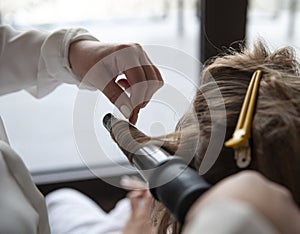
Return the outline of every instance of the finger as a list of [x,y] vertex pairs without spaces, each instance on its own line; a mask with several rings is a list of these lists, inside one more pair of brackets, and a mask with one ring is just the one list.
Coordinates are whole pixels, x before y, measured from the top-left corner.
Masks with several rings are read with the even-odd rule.
[[139,112],[141,108],[141,105],[140,105],[136,107],[135,107],[131,114],[130,118],[129,119],[130,123],[135,124],[137,121]]
[[145,207],[151,207],[153,202],[153,198],[149,190],[144,190],[144,197],[146,202],[145,203]]
[[127,79],[123,78],[121,80],[120,78],[117,82],[117,84],[123,88],[125,90],[130,93],[130,85]]
[[136,214],[137,210],[138,211],[140,204],[140,199],[142,196],[143,192],[141,191],[133,191],[128,194],[128,198],[129,198],[132,211],[132,214]]
[[144,191],[146,190],[136,190],[129,192],[127,196],[129,199],[142,198],[144,194]]
[[129,98],[125,92],[125,91],[121,89],[119,85],[115,83],[115,80],[111,80],[105,87],[103,90],[103,92],[108,98],[120,111],[127,119],[129,119],[133,110],[130,99]]
[[143,66],[143,68],[147,81],[147,88],[145,97],[145,101],[142,105],[142,108],[145,107],[157,90],[162,87],[163,83],[162,77],[158,69],[154,66]]
[[144,199],[144,207],[147,212],[146,215],[149,217],[151,217],[154,201],[153,197],[149,191],[148,189],[146,192],[145,190]]
[[147,90],[147,82],[144,70],[140,65],[139,67],[135,67],[127,70],[124,72],[126,76],[128,81],[131,88],[131,95],[130,99],[132,104],[132,107],[135,108],[137,107],[145,101],[145,97]]
[[148,190],[140,190],[139,198],[139,208],[140,209],[136,210],[136,215],[141,215],[138,217],[143,218],[149,220],[150,220],[152,212],[153,206],[153,200],[152,196]]
[[143,53],[140,57],[140,63],[143,64],[143,68],[146,76],[147,81],[154,80],[157,82],[151,82],[149,83],[146,95],[146,101],[143,105],[142,107],[145,107],[152,97],[155,92],[163,85],[163,80],[161,75],[157,67],[153,65],[152,61],[150,59],[145,51],[143,51]]
[[137,177],[133,176],[122,176],[120,182],[121,186],[126,189],[135,190],[144,190],[148,188],[147,184],[143,181]]
[[[127,79],[121,79],[117,81],[118,85],[122,87],[126,93],[126,94],[130,95],[132,93],[130,85]],[[129,119],[129,121],[133,124],[135,124],[137,122],[139,111],[141,107],[141,105],[138,105],[131,113],[131,115]]]
[[130,200],[130,202],[132,213],[133,214],[138,210],[139,206],[139,198],[137,197],[131,197]]

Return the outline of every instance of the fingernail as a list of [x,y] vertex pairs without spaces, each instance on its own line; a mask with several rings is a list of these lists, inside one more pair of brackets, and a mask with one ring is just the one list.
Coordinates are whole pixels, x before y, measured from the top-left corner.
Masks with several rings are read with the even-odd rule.
[[120,108],[120,110],[124,116],[128,119],[131,115],[131,111],[129,107],[125,105],[122,105]]

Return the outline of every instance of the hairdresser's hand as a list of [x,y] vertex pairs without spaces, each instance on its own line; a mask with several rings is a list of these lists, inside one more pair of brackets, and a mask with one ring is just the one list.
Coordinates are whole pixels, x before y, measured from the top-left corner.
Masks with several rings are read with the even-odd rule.
[[151,219],[151,215],[153,207],[154,201],[149,191],[146,183],[137,177],[133,176],[123,176],[120,181],[120,185],[125,189],[130,190],[136,190],[128,193],[128,198],[130,199],[131,207],[131,215],[126,224],[123,231],[124,234],[141,233],[150,234],[155,233],[155,229],[152,223]]
[[155,229],[152,223],[151,218],[151,214],[154,200],[153,199],[149,191],[147,190],[137,190],[133,191],[128,194],[128,198],[130,199],[131,207],[132,212],[131,213],[130,217],[125,226],[123,230],[123,234],[130,234],[137,233],[150,234],[154,233]]
[[187,217],[186,225],[189,225],[190,221],[193,220],[198,212],[201,212],[201,207],[220,200],[235,200],[244,202],[251,206],[271,222],[276,229],[281,233],[300,233],[300,213],[298,208],[294,202],[289,191],[285,188],[268,180],[257,172],[245,171],[223,180],[201,197],[193,206]]
[[[152,63],[145,52],[139,44],[114,44],[95,41],[83,40],[74,42],[70,45],[69,54],[69,59],[73,72],[86,84],[91,85],[103,92],[109,99],[123,114],[127,118],[134,124],[137,120],[139,110],[147,104],[155,92],[163,85],[163,81],[159,71]],[[117,77],[123,73],[125,76],[117,81]],[[127,96],[126,92],[131,94]]]

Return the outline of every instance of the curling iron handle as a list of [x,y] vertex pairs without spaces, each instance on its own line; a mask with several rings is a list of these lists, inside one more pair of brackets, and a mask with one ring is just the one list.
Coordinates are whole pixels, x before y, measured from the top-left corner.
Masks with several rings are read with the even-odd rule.
[[[180,157],[172,156],[167,158],[167,153],[157,146],[146,146],[139,149],[132,158],[132,163],[137,167],[138,171],[148,182],[152,195],[165,206],[174,217],[182,224],[184,223],[186,214],[195,201],[205,192],[211,187],[196,171],[187,166],[185,162]],[[112,123],[117,119],[110,113],[103,118],[103,123],[106,129],[110,132],[112,131]],[[134,128],[129,123],[128,126]]]
[[[172,158],[162,165],[159,166],[155,172],[149,179],[150,190],[153,196],[165,206],[174,217],[182,224],[184,223],[186,215],[189,210],[195,201],[204,193],[211,187],[196,171],[189,167],[187,167],[185,162],[181,159],[175,157]],[[177,176],[176,174],[171,181],[167,180],[173,172],[177,172]],[[164,181],[170,181],[157,186],[156,184]]]

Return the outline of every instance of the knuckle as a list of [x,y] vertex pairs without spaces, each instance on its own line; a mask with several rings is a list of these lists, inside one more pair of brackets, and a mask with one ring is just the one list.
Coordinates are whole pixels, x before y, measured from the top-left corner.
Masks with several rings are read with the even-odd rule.
[[117,50],[121,50],[131,48],[132,47],[130,43],[121,43],[123,44],[118,44],[116,47]]
[[161,80],[162,81],[157,82],[157,87],[158,89],[162,87],[164,84],[165,83]]
[[120,50],[123,49],[131,48],[138,51],[143,51],[143,50],[142,46],[138,43],[122,43],[124,44],[120,44],[116,47]]
[[143,50],[142,46],[138,43],[131,43],[131,47],[135,48],[136,50],[143,51]]
[[131,46],[132,49],[143,58],[147,57],[144,55],[146,54],[142,46],[138,43],[132,43]]

